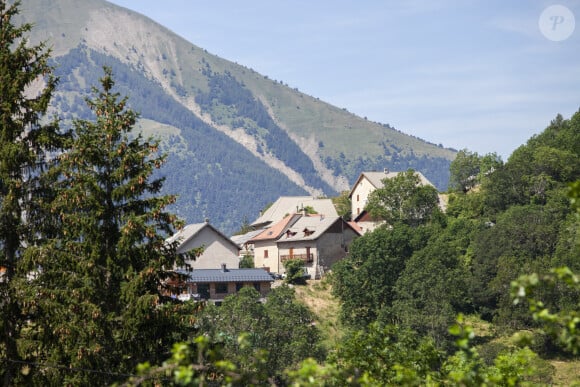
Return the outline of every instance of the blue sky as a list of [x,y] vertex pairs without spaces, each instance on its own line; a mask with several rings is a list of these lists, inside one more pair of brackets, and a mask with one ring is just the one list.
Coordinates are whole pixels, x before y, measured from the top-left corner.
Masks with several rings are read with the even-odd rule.
[[[580,0],[545,1],[495,0],[486,1],[458,0],[357,1],[353,0],[284,1],[278,0],[164,0],[112,0],[117,4],[146,15],[191,42],[221,57],[244,65],[301,91],[373,121],[388,123],[402,131],[445,146],[485,153],[497,152],[505,161],[511,152],[533,135],[541,132],[559,112],[567,119],[580,108]],[[569,13],[562,12],[562,8],[547,8],[553,5],[563,6]]]

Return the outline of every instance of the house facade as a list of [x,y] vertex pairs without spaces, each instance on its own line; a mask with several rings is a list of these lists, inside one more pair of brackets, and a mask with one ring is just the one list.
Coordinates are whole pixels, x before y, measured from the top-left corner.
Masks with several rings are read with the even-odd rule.
[[255,256],[254,261],[256,267],[261,267],[271,272],[282,274],[285,273],[284,262],[290,259],[301,259],[308,273],[313,278],[320,278],[334,263],[343,258],[347,254],[349,244],[361,234],[346,221],[339,217],[328,217],[320,215],[292,214],[253,239]]
[[260,233],[248,241],[253,245],[254,253],[254,266],[257,268],[262,268],[269,272],[282,273],[282,266],[279,257],[278,247],[276,242],[287,230],[290,227],[299,220],[302,214],[290,214],[269,228],[265,229]]
[[239,265],[239,249],[238,245],[206,221],[205,223],[191,224],[187,225],[177,233],[167,240],[169,242],[178,242],[177,253],[184,253],[189,252],[197,248],[203,247],[203,252],[192,259],[186,261],[186,265],[194,269],[219,269],[223,263],[232,268],[237,268]]
[[191,271],[183,271],[177,272],[185,277],[185,281],[178,287],[179,291],[177,297],[184,300],[191,299],[216,303],[220,302],[226,297],[237,293],[244,287],[252,287],[258,291],[263,299],[270,292],[273,279],[267,272],[262,269],[230,269],[224,264],[220,269],[195,269]]
[[361,235],[350,224],[339,217],[307,216],[301,218],[288,229],[277,241],[281,273],[285,272],[283,265],[286,260],[293,259],[301,259],[309,275],[313,278],[320,278],[326,272],[331,269],[332,265],[345,257],[348,252],[348,248],[354,239]]

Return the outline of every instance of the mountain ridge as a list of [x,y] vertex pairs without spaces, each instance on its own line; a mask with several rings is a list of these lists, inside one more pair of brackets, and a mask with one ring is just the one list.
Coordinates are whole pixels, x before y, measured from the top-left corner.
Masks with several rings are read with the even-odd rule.
[[[94,67],[94,52],[104,56],[98,60],[114,62],[119,73],[117,81],[121,86],[133,71],[161,88],[168,98],[160,97],[160,89],[154,92],[158,99],[173,100],[210,128],[223,134],[241,146],[254,157],[280,173],[301,191],[318,196],[333,195],[349,186],[362,170],[388,168],[392,170],[413,168],[421,171],[441,189],[445,189],[448,178],[448,165],[456,152],[397,131],[388,125],[374,123],[294,89],[246,67],[218,57],[176,35],[169,30],[145,16],[102,0],[57,0],[30,0],[22,9],[23,20],[34,24],[31,36],[32,43],[47,39],[58,67],[65,61],[77,61],[60,74],[66,77],[59,90],[56,111],[63,111],[63,104],[68,106],[71,116],[83,110],[78,103],[79,91],[72,88],[86,89],[93,83],[79,69],[83,61]],[[159,122],[159,135],[168,123],[151,115],[140,106],[134,105],[134,110],[143,112],[142,118]],[[263,198],[251,208],[254,213],[235,214],[252,218],[271,198]],[[141,91],[134,88],[126,89],[130,103]],[[200,214],[183,216],[189,221],[199,220]],[[71,55],[74,50],[86,50],[85,54]],[[182,196],[185,187],[174,186]],[[169,147],[165,149],[175,157],[175,151]],[[147,81],[139,80],[137,89]],[[146,95],[135,99],[146,100]]]

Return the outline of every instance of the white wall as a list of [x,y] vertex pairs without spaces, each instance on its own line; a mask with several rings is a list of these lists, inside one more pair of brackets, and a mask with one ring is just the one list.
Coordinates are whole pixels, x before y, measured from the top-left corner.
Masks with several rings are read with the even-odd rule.
[[216,233],[209,227],[205,227],[181,248],[186,251],[204,245],[204,253],[193,261],[187,261],[194,269],[217,269],[221,268],[221,264],[225,263],[228,268],[239,268],[239,263],[238,250],[235,246],[228,242],[220,235]]

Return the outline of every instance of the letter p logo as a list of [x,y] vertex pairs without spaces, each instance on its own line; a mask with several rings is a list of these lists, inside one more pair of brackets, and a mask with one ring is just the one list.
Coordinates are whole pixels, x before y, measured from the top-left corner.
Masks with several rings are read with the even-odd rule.
[[560,5],[553,5],[546,8],[541,14],[538,22],[540,31],[548,39],[554,41],[562,41],[571,36],[575,28],[575,19],[573,13],[567,7]]

